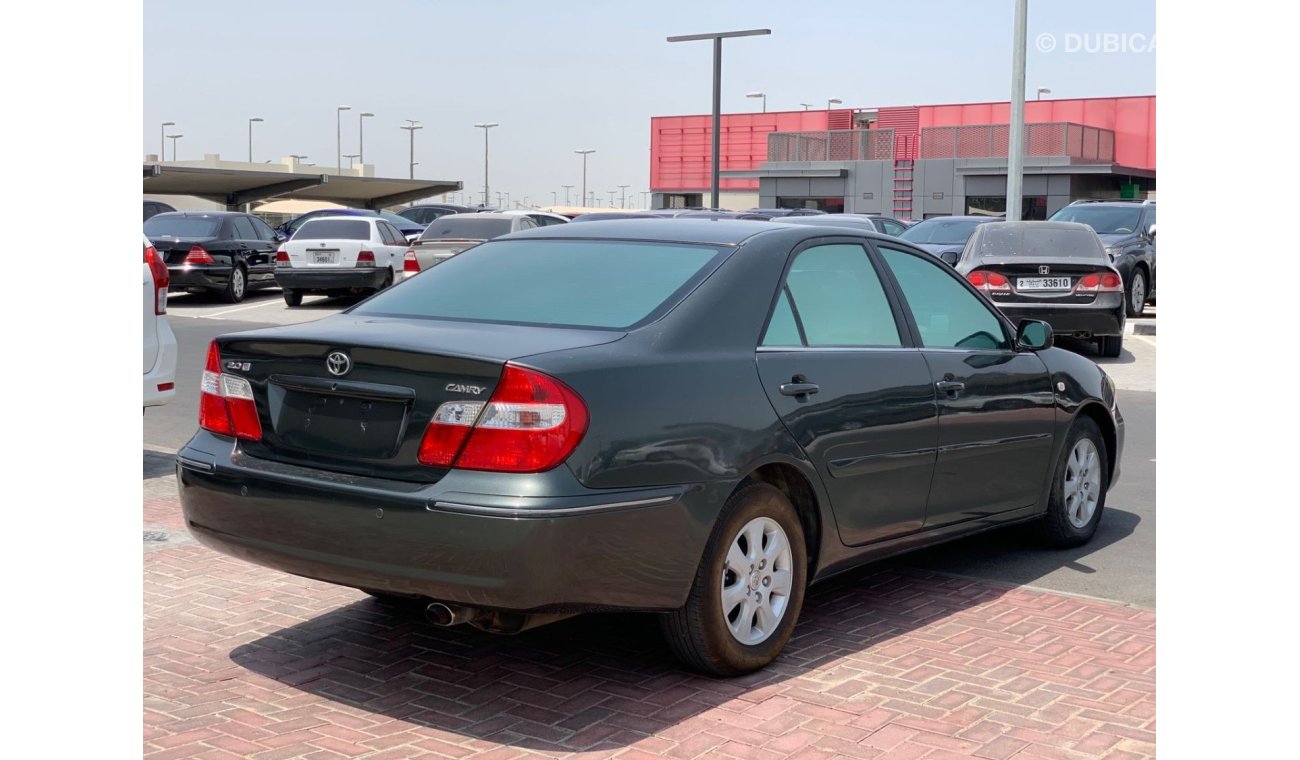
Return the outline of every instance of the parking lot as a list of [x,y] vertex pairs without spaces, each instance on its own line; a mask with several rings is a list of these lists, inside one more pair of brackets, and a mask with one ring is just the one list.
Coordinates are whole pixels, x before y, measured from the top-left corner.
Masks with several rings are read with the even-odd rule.
[[1099,360],[1116,382],[1128,428],[1122,481],[1110,494],[1104,519],[1093,543],[1073,550],[1043,550],[1020,529],[1009,529],[898,557],[832,579],[811,590],[793,640],[773,667],[732,681],[699,677],[681,669],[660,640],[654,619],[635,615],[588,615],[506,638],[461,628],[435,629],[410,609],[378,602],[362,593],[246,564],[199,546],[184,532],[170,456],[197,426],[196,386],[208,340],[227,331],[319,319],[356,301],[310,297],[291,310],[275,290],[255,292],[235,307],[204,296],[172,294],[168,314],[180,345],[177,399],[145,415],[144,490],[145,640],[145,755],[152,758],[515,757],[536,756],[639,757],[1135,758],[1155,755],[1155,315],[1132,322],[1120,358]]

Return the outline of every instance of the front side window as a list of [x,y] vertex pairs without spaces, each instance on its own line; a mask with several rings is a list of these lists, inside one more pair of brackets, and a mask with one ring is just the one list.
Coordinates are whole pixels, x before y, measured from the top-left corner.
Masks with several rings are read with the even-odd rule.
[[902,345],[897,325],[882,284],[864,248],[855,244],[829,244],[812,247],[798,253],[791,267],[763,344],[767,346],[805,345],[811,347],[897,347]]
[[1010,344],[1001,321],[990,308],[986,305],[957,278],[950,268],[935,259],[881,245],[879,250],[895,277],[917,325],[924,346],[928,348],[983,349],[1010,349]]

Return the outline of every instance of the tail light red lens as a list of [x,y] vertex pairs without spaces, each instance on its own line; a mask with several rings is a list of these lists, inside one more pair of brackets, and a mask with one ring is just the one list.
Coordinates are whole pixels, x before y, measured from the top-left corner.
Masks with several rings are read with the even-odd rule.
[[155,287],[155,315],[166,315],[167,294],[170,280],[169,270],[154,246],[144,247],[144,263],[149,264]]
[[534,370],[507,364],[495,390],[488,402],[466,401],[446,402],[439,407],[424,435],[417,458],[422,464],[472,470],[526,473],[547,471],[562,463],[582,440],[588,426],[588,413],[585,403],[571,388],[554,378]]
[[291,264],[288,252],[282,248],[277,251],[275,261],[277,267],[290,267]]
[[375,258],[373,252],[369,251],[360,251],[357,256],[356,263],[356,267],[375,267]]
[[995,272],[980,270],[974,270],[967,275],[967,280],[979,290],[988,294],[1011,294],[1010,281],[1002,274]]
[[206,265],[215,263],[213,257],[201,245],[197,245],[192,246],[186,257],[186,263],[191,264],[199,264]]
[[1106,272],[1102,273],[1095,273],[1086,275],[1079,280],[1075,288],[1075,293],[1096,293],[1119,292],[1123,291],[1122,281],[1118,274],[1113,272]]
[[414,249],[407,251],[404,258],[404,264],[403,269],[405,273],[417,273],[421,271]]
[[199,424],[201,428],[224,435],[229,435],[248,440],[261,440],[262,432],[251,384],[246,378],[221,372],[221,360],[218,345],[214,340],[210,345],[200,387],[201,392],[200,401]]

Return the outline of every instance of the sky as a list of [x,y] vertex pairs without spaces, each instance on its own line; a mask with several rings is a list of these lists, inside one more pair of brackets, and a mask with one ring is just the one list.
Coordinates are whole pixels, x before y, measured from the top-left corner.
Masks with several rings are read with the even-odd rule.
[[[745,93],[766,91],[768,111],[797,110],[835,98],[854,108],[1010,99],[1013,0],[825,1],[793,5],[787,0],[526,3],[501,0],[313,0],[144,1],[142,155],[159,152],[161,122],[173,121],[181,161],[216,153],[229,160],[248,159],[248,119],[254,116],[253,151],[257,163],[298,154],[321,166],[336,166],[336,106],[353,107],[342,115],[342,154],[358,153],[358,114],[366,110],[364,155],[378,176],[408,176],[409,137],[400,127],[410,118],[424,125],[415,135],[416,178],[463,181],[468,190],[482,190],[484,139],[474,123],[497,122],[490,135],[490,189],[537,206],[564,201],[564,184],[581,185],[582,157],[573,151],[590,148],[587,183],[601,201],[626,184],[630,207],[648,187],[651,116],[708,113],[711,107],[711,42],[666,43],[667,36],[770,27],[772,35],[723,42],[722,112],[760,111],[761,102]],[[1150,0],[1093,0],[1086,4],[1033,0],[1029,4],[1026,90],[1050,86],[1052,98],[1155,94],[1155,7]]]

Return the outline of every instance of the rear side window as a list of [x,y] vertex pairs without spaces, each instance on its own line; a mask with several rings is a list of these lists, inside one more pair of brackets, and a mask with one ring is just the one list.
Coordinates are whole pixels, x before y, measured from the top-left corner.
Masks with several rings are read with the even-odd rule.
[[[864,248],[853,244],[831,244],[812,247],[799,253],[791,266],[783,293],[764,340],[766,346],[802,345],[811,346],[873,346],[896,347],[902,345],[897,325],[882,284]],[[791,341],[791,323],[796,330]]]
[[489,242],[453,257],[393,289],[384,291],[355,308],[351,313],[394,316],[608,329],[628,329],[658,318],[674,306],[724,259],[729,249],[679,244],[617,241],[519,240]]
[[303,224],[293,236],[293,240],[370,240],[370,222],[365,220],[339,219],[312,219]]
[[236,238],[240,240],[256,240],[258,237],[253,226],[247,217],[236,217],[232,220],[232,224]]
[[220,218],[205,217],[172,216],[164,214],[152,217],[144,223],[143,231],[146,236],[152,239],[162,237],[190,238],[213,237],[218,236],[221,224]]

